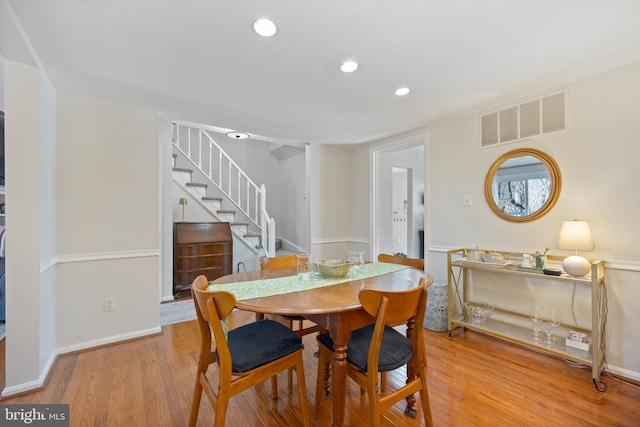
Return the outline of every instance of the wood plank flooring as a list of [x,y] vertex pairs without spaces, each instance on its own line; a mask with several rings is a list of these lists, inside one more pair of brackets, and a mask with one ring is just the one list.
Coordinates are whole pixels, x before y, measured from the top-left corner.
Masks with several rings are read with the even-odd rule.
[[[640,388],[603,375],[609,389],[602,394],[594,389],[589,369],[568,366],[564,361],[469,331],[456,331],[450,339],[446,334],[423,329],[427,346],[429,391],[435,426],[640,426]],[[61,356],[57,360],[44,389],[19,396],[3,399],[0,403],[69,403],[71,426],[187,426],[198,354],[198,332],[195,320],[163,327],[163,334]],[[232,399],[227,415],[227,426],[253,426],[276,427],[301,425],[298,394],[288,395],[286,372],[278,376],[279,396],[273,401],[268,381]],[[368,402],[353,382],[348,381],[346,422],[347,426],[369,426],[364,408]],[[305,336],[305,370],[308,402],[314,402],[317,360],[313,355],[316,347],[315,336]],[[404,404],[398,404],[386,413],[385,426],[419,426],[424,424],[418,402],[419,414],[416,420],[403,416]],[[319,418],[312,420],[312,426],[329,426],[331,419],[331,401],[327,396],[322,402]],[[198,426],[210,426],[213,422],[213,411],[203,397]],[[253,320],[254,314],[238,311],[232,314],[231,327]],[[403,382],[403,368],[389,375],[389,386]],[[4,340],[0,345],[0,363],[4,363]]]

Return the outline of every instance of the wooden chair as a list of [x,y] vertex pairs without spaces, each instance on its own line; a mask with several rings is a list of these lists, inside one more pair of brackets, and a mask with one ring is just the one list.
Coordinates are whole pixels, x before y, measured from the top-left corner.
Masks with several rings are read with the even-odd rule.
[[424,271],[424,259],[418,258],[410,258],[392,255],[386,254],[378,254],[378,262],[384,262],[398,264],[407,265],[413,267],[422,271]]
[[259,261],[261,269],[265,270],[272,269],[284,268],[293,267],[293,268],[297,267],[297,259],[296,255],[284,255],[286,256],[272,257],[261,257]]
[[[285,255],[287,256],[273,257],[274,258],[260,257],[260,263],[261,269],[265,270],[283,268],[297,268],[297,260],[296,255]],[[315,325],[304,327],[305,318],[293,315],[289,316],[282,315],[277,317],[287,321],[290,328],[301,337],[311,333],[318,332],[322,330],[321,326]],[[297,322],[297,327],[295,326]]]
[[[376,319],[374,324],[353,331],[347,346],[347,363],[348,375],[368,394],[370,425],[375,426],[381,425],[383,413],[396,403],[406,398],[408,405],[405,414],[415,417],[417,411],[413,409],[414,393],[419,392],[426,426],[433,426],[426,379],[427,360],[422,330],[412,330],[408,338],[393,328],[424,317],[426,306],[427,287],[433,280],[430,276],[427,282],[423,277],[418,288],[407,291],[394,292],[365,289],[360,292],[359,299],[365,311]],[[320,346],[314,415],[317,416],[323,390],[328,388],[327,374],[323,376],[323,370],[327,373],[333,354],[333,343],[327,332],[319,336]],[[408,380],[406,384],[388,393],[378,388],[378,372],[385,372],[397,369],[407,363],[407,374]]]
[[[302,351],[303,347],[301,338],[285,326],[272,320],[265,320],[252,323],[227,331],[224,320],[235,307],[236,299],[232,293],[225,291],[207,291],[208,279],[203,275],[199,275],[192,284],[192,291],[201,339],[200,353],[189,423],[191,427],[196,425],[203,389],[215,412],[214,426],[223,427],[230,398],[271,377],[273,399],[277,399],[277,386],[276,375],[280,372],[291,368],[296,369],[302,420],[305,427],[310,424],[306,393]],[[207,369],[216,362],[218,366],[218,388],[213,387],[207,376]]]
[[[383,262],[396,264],[405,265],[424,271],[424,259],[420,258],[413,258],[403,257],[395,255],[385,254],[378,254],[378,262]],[[386,372],[381,372],[381,387],[385,389],[387,379]]]

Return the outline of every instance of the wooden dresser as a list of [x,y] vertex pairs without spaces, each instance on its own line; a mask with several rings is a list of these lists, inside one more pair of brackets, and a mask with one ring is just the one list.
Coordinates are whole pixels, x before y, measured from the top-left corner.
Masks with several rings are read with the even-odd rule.
[[189,291],[192,282],[199,275],[205,275],[209,281],[232,273],[233,251],[233,244],[231,228],[229,222],[209,222],[205,223],[179,222],[174,224],[173,239],[174,243],[173,258],[174,262],[173,269],[173,287],[174,295],[177,299],[182,291]]

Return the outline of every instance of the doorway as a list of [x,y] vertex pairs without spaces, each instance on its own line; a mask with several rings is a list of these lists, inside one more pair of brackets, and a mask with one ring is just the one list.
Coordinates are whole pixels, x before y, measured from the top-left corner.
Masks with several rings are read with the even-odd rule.
[[393,141],[382,147],[378,146],[371,149],[372,167],[372,187],[371,249],[372,259],[376,259],[379,253],[401,253],[413,258],[419,258],[424,255],[423,231],[425,227],[424,191],[425,187],[425,158],[424,154],[426,138],[425,133],[416,135]]

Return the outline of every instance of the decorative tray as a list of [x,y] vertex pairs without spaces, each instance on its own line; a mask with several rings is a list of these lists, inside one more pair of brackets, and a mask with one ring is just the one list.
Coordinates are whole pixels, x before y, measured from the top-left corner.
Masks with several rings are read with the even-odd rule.
[[511,261],[507,260],[500,262],[493,262],[475,261],[469,260],[463,257],[453,262],[471,265],[481,266],[491,268],[503,268],[507,266],[512,264]]
[[533,273],[544,274],[543,270],[542,268],[538,268],[528,267],[517,266],[516,269],[520,271],[529,272]]

